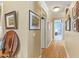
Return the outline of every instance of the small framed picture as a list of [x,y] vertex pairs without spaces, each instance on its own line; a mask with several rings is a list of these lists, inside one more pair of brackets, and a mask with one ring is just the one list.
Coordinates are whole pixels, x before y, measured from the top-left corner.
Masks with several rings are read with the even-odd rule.
[[73,31],[76,31],[76,20],[74,20],[72,24]]
[[72,16],[74,20],[77,16],[76,13],[76,5],[74,5],[74,7],[72,9]]
[[12,12],[5,14],[5,25],[6,29],[17,29],[17,22],[16,15],[16,11],[12,11]]
[[68,20],[64,23],[66,23],[66,31],[70,31],[69,24],[69,20]]
[[30,10],[29,11],[29,30],[39,30],[40,28],[40,19],[41,17],[37,15],[37,14]]
[[69,14],[68,17],[68,18],[65,23],[65,27],[66,31],[71,31],[71,19]]

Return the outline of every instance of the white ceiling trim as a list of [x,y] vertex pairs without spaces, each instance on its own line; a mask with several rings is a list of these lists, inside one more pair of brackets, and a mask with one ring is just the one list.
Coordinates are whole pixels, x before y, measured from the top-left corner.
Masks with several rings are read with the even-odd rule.
[[44,9],[47,14],[48,14],[49,9],[48,8],[45,2],[43,1],[38,2],[40,3],[42,8]]

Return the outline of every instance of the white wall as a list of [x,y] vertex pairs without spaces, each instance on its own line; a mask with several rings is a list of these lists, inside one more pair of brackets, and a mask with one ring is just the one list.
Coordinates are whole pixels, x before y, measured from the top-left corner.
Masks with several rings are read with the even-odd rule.
[[[69,55],[69,57],[78,57],[79,59],[79,45],[78,47],[79,43],[79,32],[74,32],[73,30],[69,31],[65,31],[65,28],[64,31],[64,36],[65,44],[67,51]],[[72,8],[75,3],[76,2],[73,2],[70,7],[70,9],[69,13],[71,16],[72,18]],[[64,29],[65,27],[65,22],[64,24]],[[66,20],[66,19],[67,18],[63,19]]]
[[67,32],[66,30],[64,38],[65,38],[65,40],[66,48],[69,54],[69,57],[78,57],[79,59],[79,45],[78,47],[79,43],[79,33],[70,31],[71,32]]
[[[35,12],[39,15],[41,16],[41,8],[38,2],[34,2],[30,1],[29,3],[29,1],[25,2],[26,1],[22,2],[24,1],[19,2],[21,1],[18,2],[12,1],[7,2],[9,1],[5,1],[3,5],[3,11],[2,24],[4,28],[4,35],[6,31],[10,31],[6,29],[5,29],[4,14],[7,13],[11,12],[12,11],[16,11],[17,13],[18,27],[18,29],[14,31],[18,32],[17,33],[19,37],[20,41],[20,49],[18,55],[15,57],[39,57],[40,55],[40,49],[41,51],[40,47],[41,48],[40,44],[41,46],[40,41],[40,30],[32,31],[31,29],[29,32],[29,9],[34,11]],[[47,33],[46,31],[47,35],[47,38],[46,36],[47,39],[46,38],[47,43],[47,44],[46,44],[48,48],[48,45],[51,41],[52,39],[52,35],[53,37],[52,32],[52,26],[51,22],[52,24],[52,16],[50,15],[50,11],[45,11],[49,13],[46,14],[48,15],[47,19],[47,23],[48,21],[50,25],[51,24],[51,25],[50,29],[47,28]]]
[[54,32],[54,29],[53,24],[54,26],[54,24],[52,16],[50,11],[48,11],[49,13],[48,12],[47,24],[47,37],[46,35],[47,39],[47,48],[50,44],[52,40],[53,42],[54,36],[53,38],[54,34],[53,30]]
[[[38,3],[39,2],[33,2],[29,1],[31,2],[27,1],[26,2],[24,1],[20,1],[22,2],[18,1],[19,2],[14,1],[7,1],[9,2],[5,1],[3,4],[3,14],[8,13],[12,11],[16,11],[17,13],[18,27],[19,28],[15,30],[17,33],[19,37],[20,41],[20,49],[18,55],[15,57],[39,57],[40,55],[40,30],[36,31],[29,30],[29,9],[34,11],[35,12],[39,15],[40,15],[40,9],[41,11],[40,6]],[[5,28],[4,24],[5,26],[4,22],[5,24],[4,19],[4,15],[2,20],[4,28],[4,33],[9,30],[5,29]]]

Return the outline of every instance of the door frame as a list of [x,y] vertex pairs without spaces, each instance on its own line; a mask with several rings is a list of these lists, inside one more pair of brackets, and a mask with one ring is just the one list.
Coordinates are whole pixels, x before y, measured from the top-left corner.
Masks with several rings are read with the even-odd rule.
[[[62,26],[62,37],[61,42],[63,39],[63,24],[62,19],[58,19],[59,20],[61,20]],[[54,28],[54,43],[55,41],[55,27]],[[54,20],[54,25],[55,25],[55,20],[57,20],[57,19]]]

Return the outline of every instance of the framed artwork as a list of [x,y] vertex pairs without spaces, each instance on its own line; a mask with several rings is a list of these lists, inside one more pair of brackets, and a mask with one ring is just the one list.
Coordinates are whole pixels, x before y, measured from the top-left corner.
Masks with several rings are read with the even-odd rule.
[[73,21],[72,25],[73,31],[76,31],[76,21],[77,20]]
[[39,30],[40,28],[40,19],[41,17],[37,15],[37,14],[30,10],[29,11],[29,30]]
[[17,22],[16,15],[16,11],[12,11],[12,12],[5,14],[5,25],[6,29],[17,29]]
[[69,31],[70,30],[69,25],[69,20],[68,20],[64,23],[66,23],[66,31]]
[[77,1],[75,5],[76,5],[76,14],[78,18],[79,15],[79,1]]
[[65,27],[66,31],[70,31],[71,29],[71,20],[70,15],[68,15],[68,20],[66,20],[65,25]]
[[74,5],[74,7],[72,9],[72,16],[74,20],[77,16],[76,13],[76,5]]
[[73,31],[79,32],[79,16],[78,18],[79,14],[79,11],[78,13],[79,9],[79,1],[77,1],[75,5],[72,10],[73,10],[73,17],[74,15],[73,19],[72,26]]
[[67,19],[65,22],[65,29],[67,32]]

